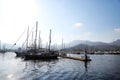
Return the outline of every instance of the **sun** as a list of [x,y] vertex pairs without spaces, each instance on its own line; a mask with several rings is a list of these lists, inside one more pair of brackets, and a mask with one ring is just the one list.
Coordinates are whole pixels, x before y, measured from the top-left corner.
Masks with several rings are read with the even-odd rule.
[[[2,0],[1,3],[2,1],[2,6],[0,11],[1,13],[0,18],[1,16],[0,21],[0,34],[1,40],[2,38],[4,42],[8,42],[12,43],[10,42],[16,41],[13,39],[17,39],[21,32],[22,33],[24,31],[25,27],[29,26],[29,25],[37,20],[37,16],[38,12],[37,3],[36,4],[35,0]],[[9,41],[8,40],[9,37]]]

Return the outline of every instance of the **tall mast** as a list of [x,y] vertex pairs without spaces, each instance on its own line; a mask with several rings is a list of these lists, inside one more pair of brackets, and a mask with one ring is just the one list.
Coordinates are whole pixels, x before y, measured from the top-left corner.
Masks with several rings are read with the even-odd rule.
[[36,25],[35,36],[35,50],[36,52],[37,44],[37,34],[38,26],[38,22],[36,20]]
[[33,42],[34,38],[33,40],[34,36],[33,38],[34,34],[33,36],[33,30],[32,32],[31,43],[32,47],[34,47],[34,40]]
[[63,50],[63,37],[62,39],[62,43],[61,50]]
[[39,31],[39,37],[38,44],[38,48],[41,48],[41,40],[40,33],[40,29]]
[[28,48],[28,44],[29,34],[29,25],[28,27],[27,34],[27,38],[26,49]]
[[49,40],[49,52],[50,52],[51,40],[51,30],[50,28]]
[[48,42],[46,42],[46,49],[48,49]]

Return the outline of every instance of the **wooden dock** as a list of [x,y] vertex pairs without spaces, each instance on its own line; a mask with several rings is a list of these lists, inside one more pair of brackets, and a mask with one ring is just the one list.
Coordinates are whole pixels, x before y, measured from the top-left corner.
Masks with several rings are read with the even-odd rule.
[[91,61],[91,59],[80,58],[76,57],[67,56],[63,56],[63,58],[74,59],[75,60],[86,61]]

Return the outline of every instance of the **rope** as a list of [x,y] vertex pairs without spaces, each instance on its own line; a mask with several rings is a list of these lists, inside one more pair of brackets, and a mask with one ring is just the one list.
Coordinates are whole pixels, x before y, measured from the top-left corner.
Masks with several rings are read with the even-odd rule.
[[[19,37],[16,41],[9,49],[12,49],[17,43],[23,35],[27,29],[24,30],[24,31]],[[24,43],[23,43],[21,47],[23,47],[25,44],[27,40],[27,38]],[[31,31],[29,35],[28,36],[32,33],[32,29],[33,30],[35,26],[33,26]]]
[[9,49],[12,49],[17,43],[25,32],[26,30],[26,28],[16,41]]
[[[28,38],[31,33],[33,32],[32,31],[33,30],[35,26],[33,26],[31,31],[30,30],[30,34],[29,33]],[[23,42],[22,47],[24,46],[27,40],[27,38],[24,43]]]

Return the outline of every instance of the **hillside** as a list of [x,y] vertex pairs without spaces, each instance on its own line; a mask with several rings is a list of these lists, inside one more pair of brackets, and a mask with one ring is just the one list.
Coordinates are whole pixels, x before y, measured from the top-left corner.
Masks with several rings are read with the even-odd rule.
[[86,48],[90,50],[90,51],[93,50],[100,50],[104,51],[115,50],[119,50],[120,52],[120,40],[117,40],[109,43],[101,42],[96,42],[88,41],[74,40],[76,41],[72,41],[72,42],[68,44],[71,46],[67,49],[77,50],[78,49],[84,50]]

